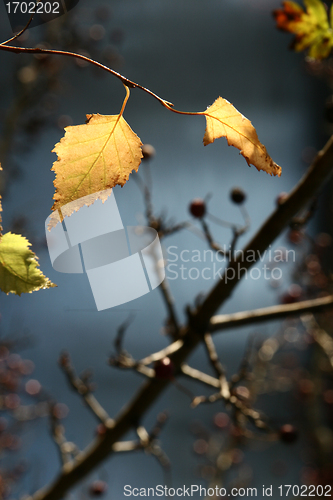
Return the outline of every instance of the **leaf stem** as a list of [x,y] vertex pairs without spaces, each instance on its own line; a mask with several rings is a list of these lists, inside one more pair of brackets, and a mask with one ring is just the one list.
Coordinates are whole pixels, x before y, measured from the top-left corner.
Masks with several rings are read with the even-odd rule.
[[119,114],[119,118],[123,115],[126,105],[130,96],[130,91],[128,86],[124,84],[124,86],[126,90],[126,95],[123,102],[122,107]]
[[[116,77],[121,80],[124,85],[129,88],[138,88],[142,90],[150,95],[160,102],[164,107],[173,111],[172,107],[173,105],[172,103],[163,99],[148,89],[128,79],[119,73],[108,67],[84,55],[67,51],[58,50],[52,49],[47,49],[38,47],[30,48],[10,46],[6,45],[11,39],[0,44],[0,50],[2,50],[17,53],[47,54],[52,55],[60,55],[65,56],[72,57],[83,60],[100,68],[110,73]],[[24,29],[19,33],[22,34],[25,29]],[[18,37],[15,36],[13,39]]]

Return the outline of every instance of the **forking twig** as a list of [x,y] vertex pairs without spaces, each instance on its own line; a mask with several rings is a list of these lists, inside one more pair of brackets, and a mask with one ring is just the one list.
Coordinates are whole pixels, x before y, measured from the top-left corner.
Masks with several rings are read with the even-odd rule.
[[3,46],[4,46],[18,38],[27,30],[33,20],[34,16],[36,12],[36,8],[38,3],[42,1],[40,0],[35,0],[35,4],[34,11],[30,17],[30,18],[27,23],[17,34],[5,41],[1,43],[0,42],[0,47]]
[[68,354],[64,352],[60,358],[60,364],[63,370],[67,377],[67,379],[72,388],[83,398],[86,404],[91,410],[96,418],[106,426],[106,427],[112,425],[112,420],[104,409],[96,399],[92,393],[87,383],[83,382],[81,378],[77,376],[72,365]]

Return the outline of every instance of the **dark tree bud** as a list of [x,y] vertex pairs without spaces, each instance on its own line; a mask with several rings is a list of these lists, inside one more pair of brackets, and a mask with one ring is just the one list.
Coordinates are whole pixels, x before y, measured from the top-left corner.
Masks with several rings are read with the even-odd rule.
[[232,189],[230,195],[231,200],[236,204],[243,204],[246,199],[246,195],[244,191],[240,188],[238,187],[236,187]]

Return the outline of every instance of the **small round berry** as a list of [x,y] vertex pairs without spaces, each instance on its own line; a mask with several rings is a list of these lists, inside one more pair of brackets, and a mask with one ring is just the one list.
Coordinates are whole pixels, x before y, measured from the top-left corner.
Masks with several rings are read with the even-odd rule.
[[291,229],[288,233],[287,237],[290,243],[297,245],[301,243],[304,239],[304,234],[302,231],[295,229]]
[[204,200],[199,198],[193,200],[192,201],[189,206],[189,210],[192,215],[197,218],[201,218],[205,215],[206,211],[206,205]]
[[246,199],[246,195],[244,191],[240,188],[238,187],[236,187],[231,190],[230,195],[231,200],[236,204],[243,204]]
[[156,151],[154,147],[152,145],[148,144],[143,144],[142,147],[143,160],[148,160],[154,157],[156,153]]
[[96,429],[96,434],[99,436],[104,436],[104,434],[105,434],[107,430],[104,424],[102,423],[98,425]]
[[159,379],[172,379],[174,375],[174,365],[170,358],[166,357],[161,360],[155,363],[154,367],[155,371],[155,377]]
[[289,288],[287,292],[285,292],[283,296],[281,298],[281,303],[285,304],[289,304],[294,303],[299,301],[301,297],[303,292],[302,288],[298,285],[296,284],[292,284]]
[[279,429],[280,440],[288,444],[294,443],[297,440],[298,436],[298,431],[295,426],[294,426],[290,424],[285,424]]
[[104,481],[100,480],[96,480],[90,485],[89,490],[89,492],[91,496],[100,496],[107,492],[107,483]]

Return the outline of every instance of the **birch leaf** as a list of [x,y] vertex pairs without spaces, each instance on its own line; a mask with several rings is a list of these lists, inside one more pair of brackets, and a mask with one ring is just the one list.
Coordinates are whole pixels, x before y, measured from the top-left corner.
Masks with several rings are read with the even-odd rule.
[[268,154],[264,145],[259,140],[255,129],[249,120],[242,115],[229,101],[219,97],[207,110],[201,113],[206,116],[206,129],[203,141],[205,146],[213,142],[218,138],[225,137],[230,145],[239,149],[249,165],[254,165],[259,171],[262,170],[271,175],[281,175],[281,167],[274,162]]
[[0,242],[0,289],[7,294],[13,293],[18,295],[56,286],[47,278],[43,274],[39,268],[37,257],[29,248],[31,245],[25,237],[10,232],[3,235]]
[[298,4],[292,1],[286,0],[283,3],[283,8],[274,11],[274,15],[278,29],[295,34],[295,37],[291,45],[292,49],[298,52],[308,49],[308,54],[310,58],[317,59],[322,59],[328,57],[332,49],[333,45],[332,18],[332,7],[331,9],[330,22],[325,6],[321,0],[304,0],[305,10]]
[[[130,174],[133,170],[137,171],[142,159],[141,141],[121,115],[107,115],[93,114],[87,116],[86,124],[75,126],[70,126],[65,129],[65,135],[52,151],[57,153],[58,159],[53,165],[52,169],[57,174],[54,183],[56,190],[54,197],[55,202],[52,209],[56,210],[63,206],[80,198],[97,193],[95,197],[90,198],[92,203],[99,197],[98,192],[104,191],[117,185],[123,186],[128,180]],[[66,213],[67,216],[80,208],[79,204],[72,204],[73,209],[71,213]]]
[[[2,220],[1,213],[0,214],[0,242],[1,240],[3,227],[2,229]],[[2,208],[1,197],[0,195],[0,213],[1,211],[2,213]],[[2,170],[1,163],[0,165],[0,171]]]

